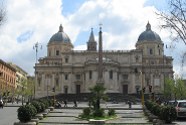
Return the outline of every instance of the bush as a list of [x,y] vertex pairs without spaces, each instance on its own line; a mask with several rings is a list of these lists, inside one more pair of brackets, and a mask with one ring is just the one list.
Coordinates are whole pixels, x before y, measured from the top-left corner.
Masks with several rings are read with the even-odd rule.
[[45,104],[43,102],[39,102],[39,103],[41,107],[40,112],[43,112],[46,108],[45,109]]
[[148,100],[148,101],[145,102],[145,105],[149,111],[152,111],[152,107],[154,103],[153,102]]
[[83,109],[83,116],[90,116],[91,110],[90,108],[87,108]]
[[45,109],[47,109],[49,106],[49,101],[42,99],[44,100],[40,100],[40,102],[41,102],[45,105]]
[[115,110],[113,109],[109,109],[108,112],[108,116],[112,116],[116,115]]
[[104,109],[101,108],[99,109],[94,110],[93,115],[93,116],[98,117],[103,117],[104,115]]
[[54,104],[53,100],[49,99],[47,100],[49,105],[49,106],[53,106]]
[[37,109],[37,113],[40,113],[42,109],[40,108],[42,108],[39,102],[38,101],[34,101],[30,103]]
[[159,116],[160,115],[161,107],[161,106],[156,103],[155,102],[152,106],[152,112],[154,115]]
[[166,122],[167,123],[172,123],[172,121],[176,120],[177,116],[176,114],[176,110],[175,107],[171,106],[163,106],[161,109],[161,111],[160,118]]
[[30,106],[33,114],[31,115],[34,116],[37,114],[37,110],[31,103]]
[[32,105],[25,105],[20,107],[19,107],[17,111],[18,111],[18,119],[22,122],[27,122],[31,120],[31,118],[36,114],[35,110],[36,111]]

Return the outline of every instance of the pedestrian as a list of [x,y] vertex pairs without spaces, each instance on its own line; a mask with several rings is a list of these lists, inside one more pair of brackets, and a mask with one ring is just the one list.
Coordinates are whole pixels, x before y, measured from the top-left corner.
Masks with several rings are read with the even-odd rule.
[[0,106],[3,110],[4,104],[2,98],[0,101]]
[[131,108],[132,104],[131,101],[128,101],[129,108]]
[[67,107],[67,100],[64,100],[64,107]]
[[77,107],[77,102],[78,101],[74,100],[74,106],[72,107]]

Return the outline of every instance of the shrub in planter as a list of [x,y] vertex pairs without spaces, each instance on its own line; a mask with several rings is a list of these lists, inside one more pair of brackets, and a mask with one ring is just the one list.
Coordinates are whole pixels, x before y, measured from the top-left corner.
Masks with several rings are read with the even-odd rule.
[[160,105],[159,105],[155,103],[154,105],[153,103],[152,109],[152,113],[157,116],[161,115],[160,114],[160,112],[161,108]]
[[93,115],[93,116],[98,117],[103,117],[104,115],[104,109],[101,108],[99,109],[94,110]]
[[31,115],[34,116],[37,114],[37,110],[31,103],[30,106],[33,114]]
[[49,106],[53,106],[53,100],[49,99],[47,100],[49,105]]
[[91,112],[91,108],[87,108],[83,109],[83,114],[81,115],[86,116],[90,116]]
[[176,120],[177,116],[176,114],[176,110],[175,107],[171,106],[163,106],[161,109],[160,119],[164,120],[166,123],[172,123],[172,121]]
[[145,104],[148,110],[151,111],[152,111],[152,107],[154,103],[151,101],[149,100],[145,102]]
[[41,107],[40,112],[42,112],[46,109],[44,103],[40,102],[39,103]]
[[116,113],[114,109],[109,109],[108,112],[108,116],[112,116],[116,115]]
[[38,101],[34,101],[30,103],[37,109],[37,113],[40,113],[41,111],[41,106],[39,102]]
[[18,119],[22,122],[26,122],[30,121],[32,117],[36,114],[35,111],[36,111],[32,105],[25,105],[20,107],[19,107],[17,111],[18,113]]
[[49,106],[49,102],[48,101],[43,99],[44,100],[40,100],[40,102],[41,102],[45,105],[45,109],[47,109]]

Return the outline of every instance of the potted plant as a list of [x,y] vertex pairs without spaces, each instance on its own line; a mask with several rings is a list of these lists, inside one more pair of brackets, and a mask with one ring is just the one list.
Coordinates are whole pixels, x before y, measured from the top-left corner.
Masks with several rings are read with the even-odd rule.
[[30,121],[36,114],[36,110],[34,106],[32,105],[24,105],[20,107],[19,107],[17,111],[18,113],[18,119],[21,121],[19,122],[14,123],[14,125],[23,125],[28,124],[29,121],[29,124],[34,125],[36,125],[36,122],[30,122]]

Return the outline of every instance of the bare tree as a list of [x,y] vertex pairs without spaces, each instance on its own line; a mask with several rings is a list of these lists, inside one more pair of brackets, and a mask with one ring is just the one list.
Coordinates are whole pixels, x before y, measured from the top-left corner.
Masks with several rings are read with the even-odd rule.
[[0,26],[5,22],[6,18],[6,10],[2,1],[0,4]]
[[[186,0],[169,0],[168,3],[170,6],[168,11],[164,12],[157,13],[158,17],[163,21],[163,23],[160,27],[165,29],[169,29],[170,33],[171,31],[171,36],[172,40],[178,42],[183,42],[186,46]],[[182,56],[181,63],[181,68],[183,68],[185,58],[186,54],[186,52],[183,52],[181,58]]]
[[184,0],[169,0],[169,2],[170,8],[168,12],[163,12],[157,13],[159,17],[159,18],[165,23],[160,26],[163,28],[170,29],[172,36],[173,38],[174,36],[174,40],[179,41],[183,41],[186,46],[186,1]]

